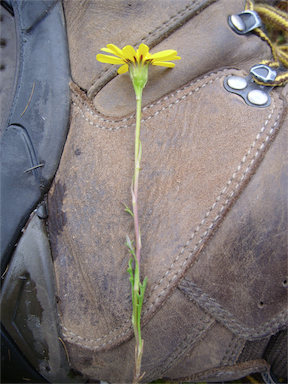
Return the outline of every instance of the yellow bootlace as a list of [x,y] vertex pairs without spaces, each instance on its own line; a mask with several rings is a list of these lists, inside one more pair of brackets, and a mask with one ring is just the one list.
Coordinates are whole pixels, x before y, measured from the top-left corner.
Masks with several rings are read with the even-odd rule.
[[[284,35],[285,40],[285,44],[279,44],[276,42],[272,42],[266,33],[260,28],[256,28],[252,31],[270,46],[273,59],[269,60],[262,60],[260,64],[266,65],[272,68],[278,68],[282,66],[284,69],[288,69],[288,42],[287,43],[288,35],[288,14],[284,12],[278,8],[274,7],[264,4],[255,4],[250,0],[246,0],[245,10],[249,10],[254,11],[258,14],[262,21],[264,25],[271,25],[275,30],[282,31]],[[288,70],[285,70],[280,72],[272,83],[269,83],[270,86],[281,86],[285,85],[288,81]],[[255,82],[261,85],[267,85],[267,83],[262,82],[255,78],[254,77]]]

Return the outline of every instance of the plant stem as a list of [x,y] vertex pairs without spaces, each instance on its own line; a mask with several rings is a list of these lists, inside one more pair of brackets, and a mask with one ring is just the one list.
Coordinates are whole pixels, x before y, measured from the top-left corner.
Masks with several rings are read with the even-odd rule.
[[140,325],[141,309],[142,304],[139,306],[139,296],[141,296],[140,283],[140,263],[141,241],[138,212],[138,188],[140,168],[141,154],[140,129],[141,117],[142,90],[136,93],[136,101],[137,105],[136,116],[135,143],[135,169],[132,188],[132,201],[136,242],[134,282],[133,297],[133,305],[132,322],[136,341],[135,352],[135,366],[133,384],[138,384],[140,379],[141,362],[143,351],[143,342],[141,336],[141,329]]
[[136,256],[139,266],[139,273],[140,271],[140,263],[141,241],[139,224],[138,215],[138,188],[140,168],[141,154],[140,130],[141,116],[142,91],[139,91],[136,95],[137,109],[136,118],[135,141],[135,170],[134,174],[133,193],[132,201],[134,218],[135,233],[136,241]]

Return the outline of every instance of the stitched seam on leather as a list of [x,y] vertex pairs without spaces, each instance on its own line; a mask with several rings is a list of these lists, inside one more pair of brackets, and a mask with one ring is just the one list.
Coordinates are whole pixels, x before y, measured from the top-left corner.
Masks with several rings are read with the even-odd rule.
[[234,364],[235,362],[235,360],[239,354],[240,350],[239,352],[240,347],[242,351],[243,347],[243,344],[244,346],[245,340],[243,339],[241,339],[237,336],[233,334],[232,338],[227,349],[223,358],[220,364],[220,366],[226,366],[226,365],[230,366]]
[[[176,351],[169,355],[162,365],[162,369],[155,372],[150,373],[146,376],[145,380],[150,382],[155,378],[161,377],[165,372],[173,367],[182,356],[183,354],[192,349],[199,340],[199,339],[203,337],[203,333],[206,334],[209,329],[216,323],[216,320],[206,313],[205,313],[193,328],[192,332],[188,334],[178,347]],[[196,333],[196,337],[194,336]],[[188,340],[192,338],[192,340]]]
[[231,365],[235,364],[235,362],[239,356],[242,351],[245,344],[245,340],[238,338],[237,342],[235,344],[233,351],[232,351],[230,356],[227,362],[227,365],[233,366]]
[[[259,150],[263,150],[271,135],[273,135],[276,126],[277,126],[280,115],[279,113],[275,122],[266,136],[259,148],[254,155],[250,163],[244,172],[241,178],[232,191],[212,221],[209,227],[204,233],[200,240],[196,244],[193,249],[185,259],[181,267],[168,282],[165,288],[160,292],[156,298],[144,312],[142,316],[144,317],[154,306],[169,287],[172,282],[176,279],[178,274],[181,273],[188,261],[199,248],[202,243],[203,245],[204,240],[212,230],[223,212],[230,202],[247,174],[251,169],[260,153]],[[190,238],[186,243],[178,255],[158,283],[153,288],[147,297],[144,301],[144,305],[158,287],[162,282],[172,269],[190,243],[203,225],[210,214],[215,208],[221,198],[226,192],[228,188],[235,179],[253,149],[265,130],[274,113],[275,107],[275,101],[272,96],[273,105],[272,109],[252,144],[224,188],[220,193],[213,205],[208,210],[201,222],[193,232]],[[61,327],[73,337],[71,338],[63,333],[67,340],[69,340],[74,343],[90,349],[97,349],[102,348],[120,338],[124,336],[131,331],[131,324],[128,329],[114,338],[98,346],[86,346],[80,343],[75,342],[74,338],[91,343],[97,343],[122,328],[131,320],[127,320],[112,331],[100,338],[94,340],[92,339],[86,339],[79,336],[70,331],[63,325]],[[220,76],[208,81],[199,87],[183,96],[167,106],[156,112],[153,116],[179,102],[188,96],[216,80],[219,80]],[[168,98],[172,97],[183,90],[200,81],[213,75],[225,72],[223,71],[217,71],[205,76],[193,82],[174,93],[160,100],[156,104],[159,104]],[[82,99],[74,92],[81,104],[87,108],[89,112],[92,111]],[[85,120],[87,119],[79,106],[74,103],[77,106]],[[151,104],[147,109],[153,107],[155,104]],[[92,126],[94,123],[88,120]],[[142,120],[145,121],[149,119],[149,118]]]
[[[185,277],[183,280],[184,284],[183,283],[179,285],[179,289],[186,295],[188,299],[198,304],[201,308],[209,313],[218,321],[240,337],[245,338],[249,340],[263,336],[269,336],[273,332],[280,326],[284,326],[288,319],[288,311],[284,310],[271,320],[265,323],[258,327],[252,328],[246,327],[240,324],[229,311],[225,310],[216,300],[212,298],[207,294],[203,293],[202,290]],[[185,281],[188,283],[188,287],[184,285]]]
[[96,339],[92,339],[82,338],[81,336],[77,335],[70,331],[62,324],[60,324],[62,328],[63,329],[71,335],[71,337],[67,336],[64,332],[63,335],[67,341],[68,340],[72,342],[72,343],[88,349],[96,350],[105,346],[112,343],[114,341],[128,333],[130,330],[131,332],[131,326],[124,332],[123,333],[118,335],[114,338],[98,346],[92,346],[84,345],[83,343],[77,342],[73,339],[76,338],[85,342],[94,343],[98,342],[106,338],[110,335],[126,325],[128,323],[130,323],[130,319],[127,319],[126,321],[112,331],[102,337]]
[[265,360],[258,359],[247,363],[243,363],[237,364],[231,367],[221,367],[222,370],[218,370],[221,368],[213,368],[200,373],[195,374],[191,376],[178,378],[177,380],[182,382],[183,381],[197,381],[201,380],[201,381],[216,377],[218,378],[225,374],[227,378],[227,374],[232,375],[229,373],[241,373],[242,377],[246,376],[248,373],[255,372],[267,372],[270,366]]
[[[193,90],[188,92],[174,101],[168,105],[158,110],[152,115],[148,116],[147,118],[141,119],[141,123],[147,121],[156,116],[160,113],[170,108],[194,93],[199,91],[202,88],[206,87],[206,85],[211,83],[219,79],[221,77],[217,77],[204,83],[200,86]],[[225,70],[220,70],[222,71],[215,72],[198,79],[185,86],[173,93],[168,96],[162,98],[155,103],[150,104],[150,105],[143,108],[142,111],[143,112],[160,104],[174,98],[177,94],[181,92],[195,84],[213,75],[216,75],[220,73],[224,73]],[[104,123],[125,123],[133,118],[135,118],[135,114],[130,115],[128,118],[111,120],[103,118],[100,114],[92,110],[83,99],[79,97],[77,93],[73,92],[78,100],[86,110],[90,114]],[[97,124],[87,117],[86,117],[84,113],[77,103],[73,101],[73,105],[77,107],[85,121],[99,129],[112,131],[125,128],[131,127],[135,125],[135,123],[120,125],[116,127],[110,127],[103,125]]]
[[219,366],[228,365],[228,362],[231,356],[231,348],[235,349],[235,341],[237,344],[238,338],[237,336],[233,334],[227,349]]
[[[176,13],[176,14],[171,16],[169,19],[162,23],[144,36],[134,45],[137,46],[144,42],[150,37],[156,34],[159,30],[163,29],[164,30],[165,28],[169,29],[169,23],[172,24],[178,21],[177,20],[177,19],[181,20],[181,19],[185,18],[186,14],[190,14],[188,13],[196,7],[200,2],[201,5],[201,2],[194,0],[192,4],[187,5]],[[108,68],[100,72],[94,81],[94,84],[90,87],[94,87],[93,86],[97,80],[101,78],[101,76],[105,74],[111,67]]]

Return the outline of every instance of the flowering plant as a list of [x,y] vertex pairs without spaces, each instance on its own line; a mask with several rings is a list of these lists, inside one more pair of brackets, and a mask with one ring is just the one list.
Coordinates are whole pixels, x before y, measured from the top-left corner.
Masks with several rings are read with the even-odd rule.
[[[132,318],[132,323],[136,341],[135,352],[135,367],[133,383],[138,383],[141,378],[140,373],[144,342],[141,337],[141,328],[140,324],[142,307],[147,280],[147,276],[141,285],[140,280],[140,263],[141,239],[138,212],[138,189],[141,157],[142,153],[142,148],[140,138],[141,106],[142,104],[142,93],[148,79],[148,69],[150,65],[154,65],[172,68],[176,65],[172,61],[181,59],[175,50],[167,50],[152,54],[150,54],[148,46],[144,44],[140,45],[137,51],[130,45],[125,46],[122,50],[113,44],[109,44],[100,50],[112,55],[99,54],[95,57],[99,62],[119,65],[118,74],[122,74],[129,71],[130,77],[132,81],[136,96],[136,118],[135,141],[135,163],[134,174],[131,187],[133,213],[126,204],[124,209],[134,217],[135,237],[135,247],[127,234],[126,236],[126,244],[132,256],[129,261],[128,266],[129,279],[131,283],[132,291],[132,303],[133,307]],[[135,262],[134,272],[132,265],[133,259]]]

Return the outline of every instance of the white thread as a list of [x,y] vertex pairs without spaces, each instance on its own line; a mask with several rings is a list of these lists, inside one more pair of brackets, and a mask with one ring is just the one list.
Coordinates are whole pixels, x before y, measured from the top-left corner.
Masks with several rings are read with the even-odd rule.
[[[73,103],[80,111],[83,118],[92,125],[97,128],[110,130],[112,131],[117,130],[123,128],[130,127],[135,125],[135,123],[129,124],[131,125],[120,126],[112,128],[113,127],[100,126],[87,118],[84,114],[80,106],[73,102]],[[204,76],[203,78],[189,84],[189,85],[182,88],[169,96],[163,98],[156,102],[157,105],[162,102],[174,97],[178,93],[184,90],[199,81],[206,79],[209,76]],[[104,122],[111,123],[115,123],[115,120],[104,119],[86,105],[84,101],[80,100],[81,103],[88,112],[97,118]],[[161,111],[165,110],[172,107],[173,105],[178,103],[185,98],[193,93],[198,91],[200,89],[199,87],[171,103],[167,106],[162,108]],[[201,88],[204,88],[208,84],[213,82],[219,79],[219,77],[210,80],[208,83],[201,84]],[[123,123],[123,122],[131,119],[136,116],[134,114],[129,117],[118,121]],[[143,122],[159,114],[159,111],[156,111],[153,115],[149,117],[142,120]],[[148,110],[148,109],[152,108],[155,104],[151,103],[149,106],[143,108],[142,111]],[[80,98],[76,95],[78,100]]]

